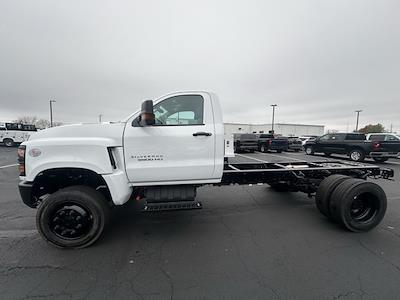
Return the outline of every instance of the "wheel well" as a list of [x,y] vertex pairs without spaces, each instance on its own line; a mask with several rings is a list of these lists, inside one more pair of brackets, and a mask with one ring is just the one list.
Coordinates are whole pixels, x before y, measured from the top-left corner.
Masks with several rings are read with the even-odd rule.
[[53,169],[46,170],[38,174],[33,183],[32,195],[38,202],[42,198],[59,190],[70,186],[79,185],[88,186],[102,193],[109,203],[112,204],[112,198],[108,187],[102,176],[91,170],[78,168],[59,168]]

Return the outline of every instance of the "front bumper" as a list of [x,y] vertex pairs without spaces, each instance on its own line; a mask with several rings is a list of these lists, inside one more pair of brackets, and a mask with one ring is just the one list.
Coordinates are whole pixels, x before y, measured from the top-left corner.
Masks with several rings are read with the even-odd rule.
[[20,194],[23,202],[28,206],[32,208],[36,208],[37,206],[37,202],[32,195],[33,183],[31,182],[25,181],[21,181],[18,185]]

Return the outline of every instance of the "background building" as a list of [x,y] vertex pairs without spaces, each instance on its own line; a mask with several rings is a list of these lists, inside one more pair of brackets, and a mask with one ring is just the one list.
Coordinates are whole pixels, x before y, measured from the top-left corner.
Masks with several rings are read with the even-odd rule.
[[[274,128],[275,134],[286,136],[300,136],[315,135],[319,136],[324,134],[324,125],[315,125],[297,124],[293,124],[275,123]],[[226,134],[239,133],[254,133],[252,132],[261,133],[261,132],[268,133],[271,129],[271,124],[254,124],[232,123],[224,123],[225,131]]]

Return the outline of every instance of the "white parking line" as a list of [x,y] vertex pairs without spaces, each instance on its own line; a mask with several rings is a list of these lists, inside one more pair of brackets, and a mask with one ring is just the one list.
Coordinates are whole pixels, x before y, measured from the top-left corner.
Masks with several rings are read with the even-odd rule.
[[238,154],[236,153],[235,155],[246,158],[261,162],[266,163],[268,163],[268,161],[263,160],[252,157],[246,155]]
[[19,164],[12,164],[10,165],[0,166],[0,169],[11,167],[17,166]]

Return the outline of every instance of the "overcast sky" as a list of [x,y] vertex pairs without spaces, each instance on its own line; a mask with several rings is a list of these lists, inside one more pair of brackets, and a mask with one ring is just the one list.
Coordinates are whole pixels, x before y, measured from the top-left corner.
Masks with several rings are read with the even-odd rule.
[[40,1],[1,0],[0,8],[0,120],[9,120],[25,114],[48,118],[48,99],[54,99],[54,119],[61,122],[94,122],[101,113],[104,120],[119,120],[139,108],[142,100],[153,99],[170,92],[185,90],[212,90],[220,96],[225,122],[269,123],[271,119],[271,104],[277,104],[276,122],[316,124],[326,125],[327,129],[353,130],[355,125],[355,109],[362,109],[360,124],[382,122],[386,128],[392,123],[395,130],[400,131],[400,1],[369,0],[261,1],[206,0],[130,1]]

